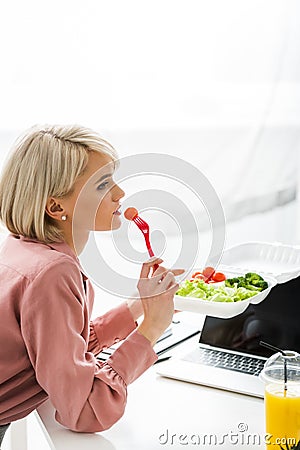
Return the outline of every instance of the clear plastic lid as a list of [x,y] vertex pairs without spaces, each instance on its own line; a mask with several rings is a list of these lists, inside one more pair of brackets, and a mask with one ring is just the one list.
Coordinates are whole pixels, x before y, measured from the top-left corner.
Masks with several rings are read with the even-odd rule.
[[228,268],[233,267],[237,269],[242,269],[248,272],[256,272],[264,277],[266,275],[271,276],[277,280],[277,283],[284,283],[300,275],[300,246],[287,245],[276,242],[256,242],[246,242],[238,244],[225,250],[222,256],[221,264]]
[[283,382],[292,383],[300,383],[300,354],[294,351],[284,350],[284,355],[281,353],[277,353],[271,356],[266,362],[263,370],[260,375],[260,379],[266,383],[285,383]]

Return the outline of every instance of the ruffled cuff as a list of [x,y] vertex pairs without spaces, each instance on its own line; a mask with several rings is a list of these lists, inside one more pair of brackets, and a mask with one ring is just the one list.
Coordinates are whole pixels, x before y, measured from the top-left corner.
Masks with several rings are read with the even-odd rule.
[[98,317],[90,322],[90,333],[88,350],[96,354],[105,348],[109,347],[113,344],[115,344],[124,339],[136,328],[137,324],[133,319],[126,301],[119,306],[112,309],[103,315]]
[[99,342],[95,331],[93,322],[91,320],[90,323],[90,331],[89,336],[88,351],[91,352],[96,355],[100,353],[101,351],[101,347]]
[[109,365],[119,374],[127,385],[131,383],[150,367],[158,358],[151,345],[149,340],[135,329],[127,338],[114,352],[106,362]]

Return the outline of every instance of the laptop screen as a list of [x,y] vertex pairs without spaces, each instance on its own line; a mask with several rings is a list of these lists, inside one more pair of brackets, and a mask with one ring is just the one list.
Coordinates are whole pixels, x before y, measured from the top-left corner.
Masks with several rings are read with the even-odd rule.
[[266,299],[256,305],[250,304],[248,308],[241,314],[229,319],[222,319],[210,317],[206,317],[200,337],[200,343],[222,348],[266,357],[270,357],[273,352],[259,345],[260,340],[265,341],[284,350],[293,350],[300,353],[300,277],[299,277],[288,282],[276,285],[270,292]]

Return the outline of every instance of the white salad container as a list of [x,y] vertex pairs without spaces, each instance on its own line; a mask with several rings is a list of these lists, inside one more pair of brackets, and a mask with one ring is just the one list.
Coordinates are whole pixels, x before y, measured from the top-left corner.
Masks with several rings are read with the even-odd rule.
[[[247,308],[250,303],[255,304],[259,303],[265,299],[273,287],[278,283],[286,282],[300,275],[300,248],[277,243],[255,242],[249,242],[234,246],[224,251],[220,265],[215,269],[225,274],[226,278],[229,278],[244,275],[248,272],[254,272],[262,276],[268,284],[268,288],[247,299],[235,302],[220,302],[205,300],[193,297],[186,297],[175,295],[174,299],[175,307],[177,310],[194,312],[221,318],[229,318],[237,315],[241,313]],[[214,283],[209,285],[214,287]],[[216,286],[221,285],[218,282]]]

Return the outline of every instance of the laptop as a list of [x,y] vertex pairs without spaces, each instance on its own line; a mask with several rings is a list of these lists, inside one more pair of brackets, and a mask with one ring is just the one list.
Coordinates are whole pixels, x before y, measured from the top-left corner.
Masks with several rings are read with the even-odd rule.
[[272,351],[260,345],[260,341],[264,341],[282,349],[300,352],[300,276],[285,283],[276,285],[270,292],[264,301],[256,305],[252,304],[241,314],[229,319],[223,319],[206,316],[203,326],[198,345],[187,354],[178,358],[173,358],[158,365],[156,371],[159,375],[171,378],[262,398],[264,394],[264,384],[259,378],[259,374],[263,368],[266,359],[272,355]]

